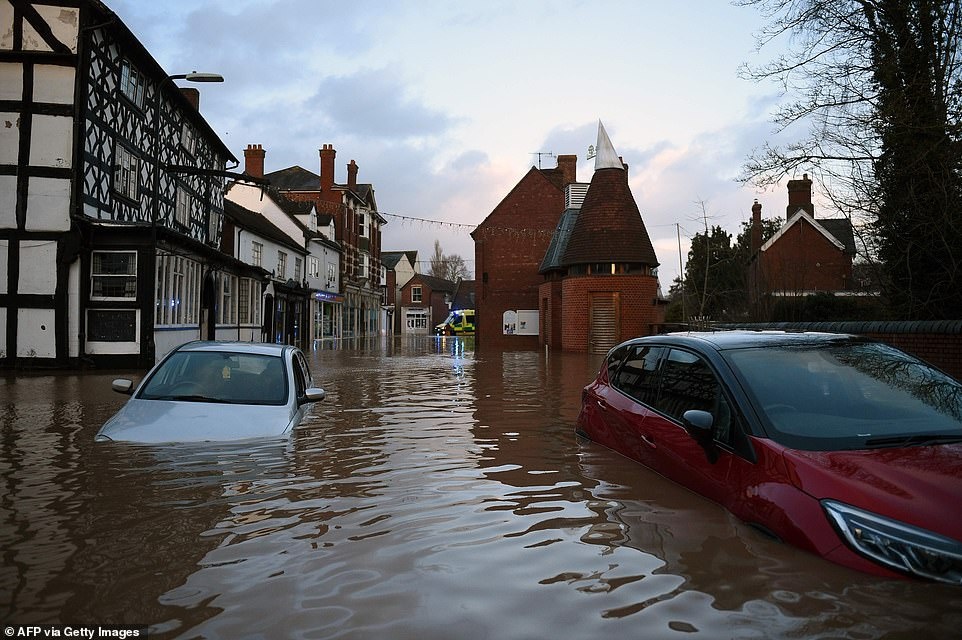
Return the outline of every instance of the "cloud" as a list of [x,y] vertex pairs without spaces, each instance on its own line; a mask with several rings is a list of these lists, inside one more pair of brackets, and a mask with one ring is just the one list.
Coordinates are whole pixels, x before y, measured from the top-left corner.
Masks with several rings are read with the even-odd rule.
[[434,136],[442,135],[455,120],[442,112],[425,106],[409,96],[406,86],[396,71],[386,68],[373,70],[365,70],[353,74],[324,78],[319,82],[316,92],[305,102],[309,109],[321,111],[331,126],[345,130],[362,137],[400,138]]

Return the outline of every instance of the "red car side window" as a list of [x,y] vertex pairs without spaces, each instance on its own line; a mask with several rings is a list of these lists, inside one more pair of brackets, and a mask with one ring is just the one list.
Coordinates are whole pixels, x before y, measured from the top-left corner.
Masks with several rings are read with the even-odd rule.
[[661,370],[661,389],[657,400],[654,405],[657,410],[681,422],[685,412],[691,410],[701,410],[710,413],[714,418],[715,439],[720,442],[729,443],[731,439],[732,411],[720,384],[710,367],[702,358],[690,352],[673,348],[664,360]]
[[641,403],[652,406],[657,398],[658,382],[658,365],[661,357],[666,350],[662,347],[652,347],[641,345],[631,346],[623,365],[617,372],[612,382],[613,386]]

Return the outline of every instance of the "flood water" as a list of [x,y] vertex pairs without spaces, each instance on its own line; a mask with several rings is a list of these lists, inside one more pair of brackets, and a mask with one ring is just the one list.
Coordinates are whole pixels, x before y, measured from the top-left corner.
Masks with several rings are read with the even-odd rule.
[[762,537],[715,505],[574,433],[582,386],[596,373],[598,355],[475,352],[469,339],[428,339],[363,343],[311,352],[315,382],[329,393],[287,443],[147,447],[93,443],[95,431],[126,399],[108,389],[114,373],[0,377],[0,610],[4,623],[148,624],[152,638],[471,638],[513,639],[664,638],[958,638],[962,632],[962,588],[865,576]]

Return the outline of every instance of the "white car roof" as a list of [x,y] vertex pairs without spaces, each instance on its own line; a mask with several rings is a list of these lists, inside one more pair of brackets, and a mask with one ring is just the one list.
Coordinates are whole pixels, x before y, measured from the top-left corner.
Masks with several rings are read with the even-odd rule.
[[290,345],[269,343],[240,342],[232,341],[193,341],[180,346],[177,351],[211,351],[245,353],[262,355],[277,356],[281,356],[287,350],[294,349]]

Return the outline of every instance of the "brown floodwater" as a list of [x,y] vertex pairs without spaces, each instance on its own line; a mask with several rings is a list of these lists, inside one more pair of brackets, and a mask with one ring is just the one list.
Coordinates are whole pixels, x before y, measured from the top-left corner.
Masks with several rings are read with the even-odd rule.
[[329,393],[287,443],[150,447],[93,443],[95,431],[125,400],[109,390],[111,373],[6,376],[0,379],[0,610],[4,623],[148,624],[153,638],[490,638],[494,639],[681,638],[958,638],[962,632],[962,588],[865,576],[763,537],[716,505],[573,433],[582,387],[596,372],[597,355],[474,352],[471,340],[426,338],[417,340],[375,341],[310,352],[315,382]]

